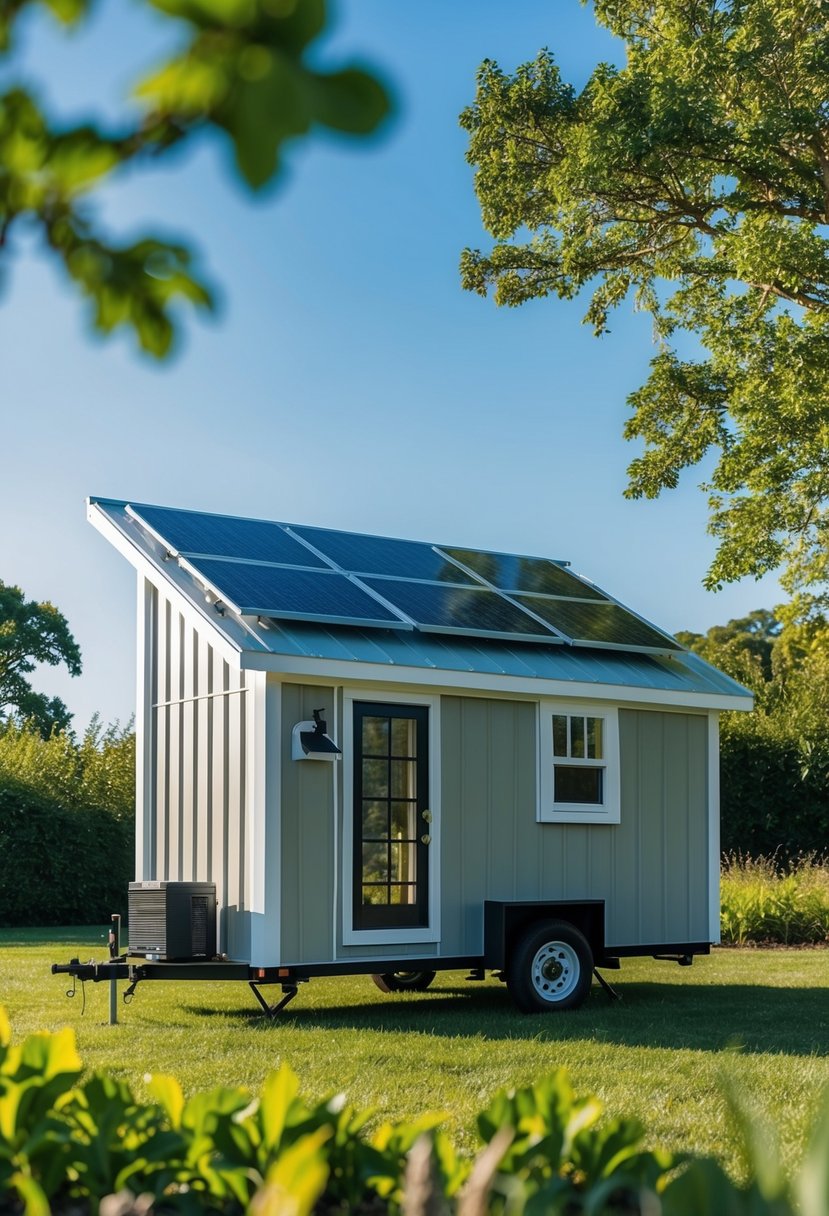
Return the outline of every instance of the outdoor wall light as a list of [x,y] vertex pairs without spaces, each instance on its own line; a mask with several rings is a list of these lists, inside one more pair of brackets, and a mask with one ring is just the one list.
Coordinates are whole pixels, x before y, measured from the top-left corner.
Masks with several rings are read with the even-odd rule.
[[303,721],[296,724],[292,732],[292,759],[297,760],[323,760],[334,761],[340,758],[341,750],[327,733],[327,723],[321,716],[324,710],[313,710],[313,721]]

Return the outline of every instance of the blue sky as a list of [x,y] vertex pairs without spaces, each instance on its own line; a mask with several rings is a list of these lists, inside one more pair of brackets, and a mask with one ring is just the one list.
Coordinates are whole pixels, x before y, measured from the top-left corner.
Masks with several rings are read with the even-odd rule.
[[[452,0],[340,0],[320,60],[358,57],[378,67],[396,92],[398,113],[382,137],[367,144],[319,136],[292,151],[284,181],[265,198],[253,198],[233,177],[226,145],[210,138],[168,166],[124,175],[99,201],[100,212],[115,235],[153,231],[186,237],[201,250],[204,269],[221,290],[222,306],[214,321],[189,320],[179,354],[162,368],[138,356],[128,335],[106,343],[91,335],[83,308],[44,253],[22,237],[14,245],[0,295],[0,412],[2,419],[0,578],[62,608],[83,651],[85,673],[74,681],[53,670],[39,674],[38,688],[64,696],[81,729],[96,709],[108,720],[129,718],[134,702],[134,576],[131,568],[85,521],[84,498],[91,494],[563,558],[624,602],[666,628],[699,630],[783,598],[775,579],[744,583],[711,595],[700,584],[713,551],[696,474],[656,504],[624,501],[625,467],[638,450],[621,439],[628,393],[643,380],[653,349],[647,320],[624,308],[600,342],[582,325],[579,305],[544,300],[510,311],[460,291],[457,265],[463,246],[486,246],[457,115],[473,97],[476,67],[485,56],[512,70],[546,45],[554,51],[566,77],[580,86],[597,60],[618,57],[618,49],[576,0]],[[45,17],[27,21],[17,67],[69,119],[119,114],[132,84],[171,45],[167,25],[125,0],[111,0],[83,33],[67,38]]]

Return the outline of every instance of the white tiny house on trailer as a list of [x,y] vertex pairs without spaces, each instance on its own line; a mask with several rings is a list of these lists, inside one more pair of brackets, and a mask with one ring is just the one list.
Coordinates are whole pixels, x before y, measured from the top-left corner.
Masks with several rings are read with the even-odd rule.
[[718,716],[721,710],[752,707],[750,694],[561,562],[100,499],[89,500],[89,520],[138,570],[138,623],[136,891],[164,892],[167,883],[216,884],[218,953],[249,968],[250,978],[291,987],[313,975],[358,972],[378,975],[386,988],[423,987],[440,968],[492,969],[505,979],[518,1006],[528,1010],[572,1007],[584,998],[595,966],[615,966],[625,954],[665,955],[687,962],[719,939]]

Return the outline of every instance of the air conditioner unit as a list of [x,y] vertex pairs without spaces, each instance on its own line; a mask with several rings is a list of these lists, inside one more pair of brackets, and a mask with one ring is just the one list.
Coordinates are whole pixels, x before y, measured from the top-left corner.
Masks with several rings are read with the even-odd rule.
[[129,952],[167,961],[179,961],[214,958],[216,952],[216,888],[214,883],[171,881],[130,882],[128,894]]

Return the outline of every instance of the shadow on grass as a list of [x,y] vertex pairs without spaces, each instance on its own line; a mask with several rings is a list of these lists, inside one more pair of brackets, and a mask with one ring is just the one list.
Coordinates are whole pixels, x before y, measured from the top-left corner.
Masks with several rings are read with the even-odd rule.
[[[335,1030],[419,1033],[441,1037],[555,1041],[589,1039],[595,1043],[620,1046],[717,1051],[736,1046],[749,1053],[781,1052],[792,1055],[827,1055],[829,1040],[829,1002],[825,988],[782,988],[719,984],[700,986],[665,983],[626,983],[622,1001],[612,1001],[595,985],[587,1004],[578,1011],[526,1017],[515,1010],[505,989],[444,988],[421,995],[391,995],[384,1001],[372,1000],[346,1005],[302,1008],[303,987],[293,1005],[272,1019],[264,1018],[258,1008],[228,1010],[189,1005],[188,1012],[201,1016],[219,1015],[250,1024],[259,1033],[278,1027],[308,1031]],[[276,1002],[281,994],[275,985],[270,999]]]

